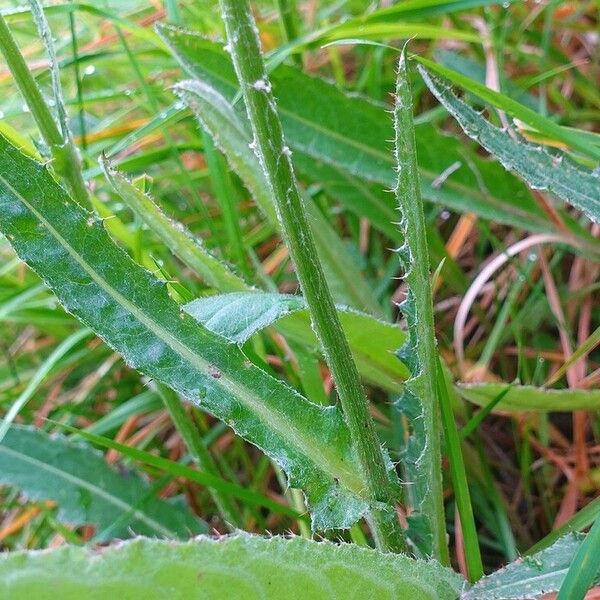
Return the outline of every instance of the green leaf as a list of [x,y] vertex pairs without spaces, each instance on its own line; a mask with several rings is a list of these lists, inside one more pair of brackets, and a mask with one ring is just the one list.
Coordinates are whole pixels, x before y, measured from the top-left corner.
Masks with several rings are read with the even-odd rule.
[[[148,195],[141,192],[126,178],[103,160],[102,164],[108,179],[121,197],[182,262],[202,276],[219,291],[226,292],[241,290],[252,293],[254,289],[209,252],[181,223],[173,221],[166,216]],[[359,371],[363,377],[373,384],[396,393],[407,374],[405,366],[392,353],[403,343],[404,335],[400,328],[383,322],[362,312],[351,318],[349,310],[347,315],[341,316]],[[317,351],[319,347],[307,315],[297,314],[284,319],[278,327],[285,336]],[[335,260],[341,259],[335,241],[327,242],[327,231],[321,226],[320,235],[325,235],[324,243]],[[340,268],[347,276],[343,263]],[[376,336],[371,335],[370,331],[376,331]],[[383,347],[390,352],[381,352]]]
[[121,198],[138,217],[143,220],[150,229],[155,232],[173,253],[205,280],[207,284],[221,291],[238,291],[248,288],[247,284],[226,265],[208,251],[199,239],[193,236],[185,227],[166,216],[149,195],[140,190],[129,180],[113,168],[106,158],[102,156],[101,165],[107,179]]
[[[262,212],[275,226],[279,227],[272,196],[267,180],[257,158],[251,148],[252,133],[245,119],[233,109],[226,98],[208,84],[200,81],[184,81],[175,86],[175,91],[190,107],[198,118],[202,127],[208,131],[227,159],[231,167],[240,177],[253,196]],[[312,200],[304,193],[302,197],[321,260],[332,292],[337,302],[347,304],[375,315],[381,315],[382,311],[376,299],[337,234]]]
[[456,600],[465,583],[460,576],[434,562],[417,561],[401,556],[381,553],[354,545],[336,545],[330,542],[314,542],[298,537],[288,539],[277,537],[267,539],[241,534],[213,539],[205,537],[186,543],[175,544],[156,540],[139,539],[102,549],[65,546],[51,551],[3,553],[0,557],[0,593],[11,600],[53,600],[58,597],[64,600],[101,600],[118,597],[134,600],[156,600],[168,598],[175,600],[206,600],[226,597],[231,600],[295,600],[300,596],[306,600],[329,598],[333,600],[351,597],[397,600]]
[[600,390],[568,389],[553,389],[539,388],[534,386],[508,385],[504,383],[494,383],[472,384],[460,383],[455,387],[461,396],[471,402],[480,406],[486,406],[501,394],[505,394],[493,410],[511,412],[532,411],[555,412],[569,412],[579,410],[600,410]]
[[243,344],[254,334],[272,324],[287,314],[301,310],[306,311],[307,307],[303,297],[289,294],[267,293],[232,293],[196,299],[185,305],[183,309],[209,330],[238,344]]
[[430,74],[426,69],[419,65],[418,69],[430,90],[457,121],[467,135],[479,143],[489,152],[499,159],[506,169],[515,171],[534,189],[548,190],[582,211],[593,221],[600,222],[600,173],[590,171],[578,165],[565,155],[553,155],[542,148],[514,138],[508,133],[492,125],[476,111],[456,97],[448,84]]
[[[552,546],[536,554],[519,559],[489,576],[483,578],[469,590],[462,595],[460,600],[504,600],[521,599],[536,600],[545,594],[558,591],[563,581],[575,554],[582,544],[582,536],[571,534],[559,540]],[[595,581],[600,581],[600,574]]]
[[97,539],[101,541],[136,534],[185,539],[191,534],[207,532],[207,525],[198,519],[184,504],[167,502],[158,499],[153,488],[146,483],[136,472],[120,473],[113,469],[106,463],[102,454],[84,443],[72,441],[59,434],[52,436],[40,430],[22,426],[11,426],[0,446],[0,483],[18,488],[29,500],[52,500],[57,503],[59,520],[72,524],[93,524],[96,528]]
[[[294,151],[293,158],[305,177],[312,180],[313,170],[311,165],[322,162],[361,180],[390,189],[395,186],[394,165],[389,142],[393,133],[386,107],[359,96],[346,94],[330,83],[307,75],[288,65],[279,65],[269,75],[278,104],[278,108],[287,142]],[[535,232],[553,232],[557,229],[539,207],[524,184],[516,178],[508,176],[502,166],[495,161],[482,158],[456,138],[436,131],[430,123],[415,126],[422,194],[424,199],[444,205],[460,212],[474,212],[482,217]],[[194,77],[211,86],[230,101],[236,97],[239,90],[230,58],[221,46],[203,38],[198,34],[161,24],[159,32],[185,70]],[[578,244],[590,243],[590,236],[565,216],[566,223],[576,236]]]
[[438,393],[438,357],[435,335],[429,260],[423,207],[417,163],[418,154],[414,129],[412,92],[406,64],[406,56],[403,50],[399,61],[394,110],[395,152],[398,178],[395,193],[401,218],[400,226],[404,236],[404,243],[397,251],[407,289],[404,301],[398,306],[406,319],[409,337],[397,354],[406,362],[411,374],[396,405],[404,413],[412,426],[412,434],[407,442],[403,465],[411,483],[407,489],[414,513],[413,519],[419,519],[419,529],[426,534],[418,546],[421,551],[448,563],[449,559],[445,528],[445,520],[441,466],[441,398]]
[[350,446],[348,432],[339,409],[314,405],[283,383],[271,377],[250,362],[239,349],[204,328],[181,311],[177,303],[169,297],[165,284],[137,265],[113,243],[99,221],[71,200],[43,166],[23,155],[4,139],[0,137],[0,229],[10,241],[21,258],[42,277],[66,309],[96,332],[135,369],[172,387],[175,391],[227,423],[240,435],[266,452],[288,474],[290,486],[303,488],[311,506],[314,529],[348,527],[364,514],[368,507],[364,495],[364,481],[358,470],[356,457]]
[[[210,330],[234,342],[241,344],[258,331],[280,320],[278,329],[291,339],[317,351],[319,346],[311,327],[305,300],[300,296],[272,293],[249,292],[225,294],[199,298],[185,305],[183,309]],[[375,384],[398,392],[401,383],[408,375],[407,369],[394,354],[404,342],[406,336],[399,326],[387,323],[345,307],[338,307],[338,315],[362,375]]]
[[527,125],[541,133],[564,143],[581,152],[583,156],[586,156],[596,161],[600,160],[600,148],[590,143],[586,133],[560,126],[552,120],[523,105],[504,94],[497,92],[478,82],[421,56],[413,56],[415,60],[440,76],[444,77],[474,94],[484,101],[504,111],[514,118],[519,119]]

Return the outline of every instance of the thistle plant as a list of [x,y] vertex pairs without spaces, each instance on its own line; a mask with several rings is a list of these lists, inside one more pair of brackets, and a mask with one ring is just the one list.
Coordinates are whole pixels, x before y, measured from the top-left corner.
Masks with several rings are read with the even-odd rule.
[[[570,474],[564,503],[545,501],[535,520],[535,532],[582,500],[587,441],[594,435],[585,411],[597,410],[595,357],[600,328],[593,329],[600,220],[599,147],[593,133],[566,126],[534,109],[444,66],[459,63],[447,52],[436,62],[380,42],[389,38],[453,39],[466,46],[482,41],[459,18],[439,27],[435,20],[458,10],[478,11],[478,23],[497,17],[493,2],[401,2],[337,23],[338,4],[313,31],[302,25],[299,2],[276,2],[285,43],[264,55],[249,0],[219,0],[226,36],[224,46],[198,33],[161,23],[153,33],[116,10],[77,3],[48,7],[31,0],[28,8],[0,10],[0,51],[40,136],[34,141],[0,118],[0,255],[0,328],[19,342],[0,348],[7,358],[0,366],[0,540],[11,551],[0,554],[0,596],[14,598],[219,598],[381,598],[417,600],[541,599],[556,591],[560,600],[579,600],[599,581],[600,504],[596,498],[526,551],[532,528],[510,529],[511,514],[484,446],[485,425],[492,412],[538,414],[518,421],[521,501],[544,489],[549,462],[529,477],[530,453],[566,436],[549,412],[573,411],[574,463],[548,452]],[[487,369],[519,326],[517,372],[531,384],[453,381],[465,360],[479,351],[483,322],[470,347],[464,344],[466,316],[483,284],[505,262],[521,269],[519,252],[541,242],[557,244],[552,262],[531,253],[518,281],[497,297],[500,308],[477,365]],[[524,319],[541,312],[548,303],[563,347],[555,370],[539,360],[534,368],[523,350]],[[455,248],[457,238],[470,235],[476,217],[482,224],[470,258],[503,242],[494,236],[501,227],[533,234],[500,251],[470,283]],[[140,91],[106,90],[96,96],[81,78],[80,65],[91,56],[129,67]],[[31,21],[48,59],[49,80],[31,71],[17,44],[19,19]],[[410,79],[418,76],[466,135],[461,140],[439,131],[438,109],[413,117],[424,97]],[[436,288],[461,302],[455,320],[458,366],[453,365],[443,318],[433,319]],[[142,114],[114,127],[85,109],[95,102],[119,105],[123,97]],[[117,31],[79,49],[77,21],[83,15],[112,21]],[[569,253],[569,281],[560,288],[580,318],[576,336],[570,336],[558,289],[562,270],[553,268]],[[393,120],[382,103],[343,90],[352,86],[383,99],[389,58],[396,64]],[[49,25],[68,12],[71,62],[64,60]],[[204,12],[195,5],[166,0],[165,13],[178,25]],[[501,112],[504,129],[456,95],[456,86]],[[316,50],[328,59],[337,84],[308,74]],[[367,44],[351,74],[337,44]],[[438,208],[464,212],[447,243]],[[150,45],[160,78],[135,55],[139,43]],[[593,104],[598,93],[573,72],[573,88]],[[188,78],[168,88],[161,77],[170,78],[178,63]],[[543,85],[565,69],[561,66],[535,77],[530,85]],[[553,12],[546,15],[543,51],[553,57],[547,32]],[[538,258],[548,299],[534,281]],[[69,66],[74,65],[76,98],[68,93]],[[484,46],[487,70],[496,64],[490,44]],[[515,307],[527,291],[533,300],[517,314]],[[48,547],[63,539],[61,548],[37,552],[18,548]],[[80,115],[72,133],[69,113],[75,105]],[[272,43],[271,21],[264,26],[265,46]],[[468,137],[492,154],[484,158]],[[556,388],[566,373],[570,388]]]

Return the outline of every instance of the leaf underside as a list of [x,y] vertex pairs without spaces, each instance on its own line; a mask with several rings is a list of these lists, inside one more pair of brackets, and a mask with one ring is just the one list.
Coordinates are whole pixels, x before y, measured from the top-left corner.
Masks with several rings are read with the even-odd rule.
[[266,599],[281,600],[312,599],[351,600],[456,600],[465,582],[460,576],[434,562],[416,561],[403,556],[382,553],[352,545],[338,545],[328,542],[313,542],[299,537],[288,539],[277,537],[266,539],[241,533],[233,536],[214,539],[202,537],[187,543],[172,543],[139,539],[102,549],[66,547],[51,551],[22,553],[16,552],[0,556],[0,596],[15,600],[53,600],[58,597],[64,600],[123,598],[130,600],[156,600],[168,598],[175,600],[211,599],[250,600]]
[[283,468],[291,486],[303,489],[312,508],[313,528],[318,529],[350,527],[368,508],[363,496],[364,485],[341,413],[338,408],[316,406],[283,383],[271,377],[250,362],[239,348],[204,328],[180,310],[179,306],[168,294],[165,284],[137,265],[113,243],[99,220],[72,201],[44,166],[24,156],[5,139],[0,136],[0,227],[22,259],[40,275],[66,309],[96,332],[135,369],[168,385],[180,394],[225,422],[244,438],[259,447]]
[[157,498],[152,488],[135,472],[120,473],[109,467],[102,454],[84,443],[72,441],[61,435],[51,436],[41,430],[23,426],[12,425],[0,445],[0,483],[18,488],[28,499],[41,500],[51,500],[57,504],[59,521],[73,524],[93,524],[96,529],[96,540],[100,541],[140,534],[153,536],[186,539],[191,534],[207,533],[207,525],[194,516],[184,504],[168,503]]
[[[277,322],[280,330],[291,339],[317,351],[319,346],[311,326],[305,300],[300,296],[272,293],[265,293],[256,291],[224,294],[199,298],[185,305],[183,309],[207,328],[235,343],[242,344],[255,333]],[[393,354],[405,341],[405,334],[398,326],[380,321],[369,315],[341,306],[337,308],[339,317],[362,375],[375,384],[397,392],[408,373],[404,365]]]

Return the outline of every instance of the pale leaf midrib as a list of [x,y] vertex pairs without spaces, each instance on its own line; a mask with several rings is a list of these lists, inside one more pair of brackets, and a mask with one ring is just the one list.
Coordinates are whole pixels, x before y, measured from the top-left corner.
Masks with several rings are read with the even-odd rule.
[[[364,488],[360,477],[338,464],[340,459],[330,455],[329,448],[325,447],[316,440],[306,441],[311,434],[300,435],[293,422],[280,417],[276,412],[266,409],[260,398],[243,385],[228,378],[223,377],[213,380],[243,403],[270,428],[277,432],[281,437],[311,459],[312,462],[326,473],[342,481],[349,490],[362,497]],[[188,363],[198,370],[203,368],[207,373],[211,365],[199,355],[176,338],[118,292],[89,265],[32,204],[27,201],[1,174],[0,180],[40,221],[60,244],[101,289],[110,295],[117,304],[121,305],[143,325]]]
[[171,531],[141,511],[125,501],[111,494],[105,490],[95,485],[91,482],[76,476],[33,457],[9,448],[4,445],[0,445],[0,453],[4,453],[10,456],[53,474],[62,479],[69,482],[78,487],[86,489],[94,495],[102,498],[111,504],[126,512],[130,513],[139,520],[145,523],[160,534],[178,538],[177,534]]

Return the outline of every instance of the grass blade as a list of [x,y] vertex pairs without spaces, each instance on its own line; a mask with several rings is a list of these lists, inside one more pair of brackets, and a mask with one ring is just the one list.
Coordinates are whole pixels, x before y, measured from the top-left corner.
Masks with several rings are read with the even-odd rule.
[[442,66],[430,60],[420,56],[414,56],[415,60],[428,69],[462,87],[487,102],[504,111],[513,117],[522,121],[539,132],[564,143],[588,157],[596,161],[600,160],[600,148],[588,143],[588,141],[575,130],[571,130],[560,126],[550,119],[519,103],[507,96],[491,89],[457,72]]
[[549,389],[526,385],[509,385],[502,383],[490,383],[474,384],[460,383],[455,387],[460,396],[477,405],[484,407],[500,396],[499,403],[494,408],[499,411],[510,412],[529,411],[552,412],[569,412],[579,410],[600,410],[600,390],[566,389]]
[[159,469],[170,475],[184,478],[215,490],[222,494],[236,498],[248,504],[265,507],[279,514],[297,518],[304,518],[298,512],[255,491],[227,481],[218,476],[191,468],[181,463],[172,461],[140,449],[117,442],[109,438],[98,435],[89,430],[80,430],[63,424],[55,423],[75,436],[79,436],[97,446],[114,450],[131,459]]
[[438,371],[436,376],[437,388],[440,405],[443,426],[450,471],[464,542],[464,553],[469,581],[473,582],[479,580],[483,575],[483,567],[473,509],[470,496],[468,479],[461,448],[461,442],[454,417],[451,399],[448,390],[446,380],[441,362],[438,357]]
[[600,518],[597,518],[594,524],[574,556],[568,571],[561,586],[557,600],[582,600],[591,586],[596,582],[600,580]]

